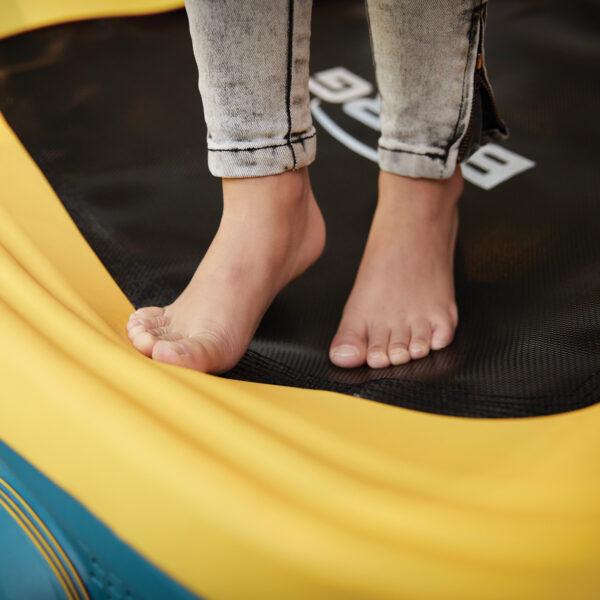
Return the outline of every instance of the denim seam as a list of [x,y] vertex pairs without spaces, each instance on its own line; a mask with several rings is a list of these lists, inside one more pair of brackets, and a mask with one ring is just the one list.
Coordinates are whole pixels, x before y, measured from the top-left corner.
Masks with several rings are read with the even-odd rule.
[[378,144],[378,148],[387,151],[397,153],[404,153],[414,155],[421,156],[435,160],[440,160],[444,161],[447,154],[438,154],[426,152],[420,152],[402,149],[394,149],[383,146],[380,144]]
[[365,12],[366,13],[367,27],[369,35],[369,41],[371,53],[371,59],[377,87],[377,90],[383,103],[382,91],[378,88],[380,87],[377,81],[378,77],[377,68],[375,60],[375,49],[371,25],[371,20],[369,8],[369,4],[368,0],[364,0]]
[[299,137],[294,139],[290,138],[289,141],[279,144],[270,145],[244,148],[240,147],[228,148],[208,148],[208,152],[240,152],[247,151],[252,152],[265,149],[271,149],[281,147],[293,147],[293,144],[296,144],[312,138],[316,136],[316,132],[312,133],[312,134]]
[[457,119],[453,133],[446,146],[444,161],[448,160],[450,149],[457,140],[458,127],[459,127],[463,113],[466,95],[465,86],[469,63],[474,44],[477,19],[476,17],[485,5],[485,2],[481,2],[476,6],[474,6],[471,12],[471,22],[469,32],[469,41],[465,65],[463,76],[461,100]]
[[295,171],[297,165],[296,156],[291,140],[292,128],[291,103],[292,74],[293,34],[294,8],[294,0],[289,0],[288,17],[288,38],[287,61],[286,90],[286,107],[288,124],[288,128],[286,136],[287,142],[292,154],[293,164],[293,168]]

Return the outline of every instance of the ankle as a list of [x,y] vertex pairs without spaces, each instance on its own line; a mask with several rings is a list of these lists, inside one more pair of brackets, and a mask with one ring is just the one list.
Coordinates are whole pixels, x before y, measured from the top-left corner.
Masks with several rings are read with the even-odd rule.
[[284,216],[286,212],[297,208],[307,201],[310,190],[310,183],[307,168],[296,171],[290,171],[275,175],[247,178],[222,178],[222,185],[225,210],[244,210],[277,212]]
[[297,171],[287,172],[279,175],[253,178],[223,179],[224,206],[220,226],[215,239],[224,241],[226,246],[243,247],[249,256],[259,256],[270,264],[280,266],[281,261],[299,264],[302,271],[310,263],[314,262],[322,252],[325,241],[325,225],[311,188],[307,168],[305,168]]
[[413,178],[380,170],[379,179],[378,210],[391,211],[409,211],[433,218],[454,210],[463,191],[464,183],[460,166],[458,166],[451,178],[441,179]]

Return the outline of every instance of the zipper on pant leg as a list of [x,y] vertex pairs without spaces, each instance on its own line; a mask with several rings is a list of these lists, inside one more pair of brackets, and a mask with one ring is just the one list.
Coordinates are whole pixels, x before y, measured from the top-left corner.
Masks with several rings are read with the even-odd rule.
[[483,6],[479,12],[479,34],[473,83],[473,102],[470,116],[466,131],[459,145],[458,156],[458,161],[462,162],[472,154],[482,145],[492,140],[504,139],[508,134],[507,127],[499,114],[492,89],[485,66],[484,39],[484,34],[487,6]]

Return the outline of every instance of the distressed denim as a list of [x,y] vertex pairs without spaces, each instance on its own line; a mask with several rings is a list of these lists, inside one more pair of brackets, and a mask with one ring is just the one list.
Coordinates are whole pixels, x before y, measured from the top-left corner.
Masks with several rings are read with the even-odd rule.
[[[223,177],[265,176],[304,167],[315,161],[316,135],[309,106],[309,61],[311,0],[186,0],[193,46],[199,73],[199,86],[207,125],[208,163],[212,175]],[[377,83],[381,100],[381,134],[378,146],[379,163],[382,170],[413,177],[446,178],[451,176],[458,162],[466,158],[487,140],[505,138],[506,128],[498,115],[484,64],[483,44],[486,4],[481,0],[367,0],[367,8]]]

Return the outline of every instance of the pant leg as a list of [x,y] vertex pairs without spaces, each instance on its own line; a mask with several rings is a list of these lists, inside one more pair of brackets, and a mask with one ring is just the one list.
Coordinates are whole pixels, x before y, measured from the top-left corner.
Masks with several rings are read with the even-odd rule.
[[208,132],[208,166],[213,175],[223,177],[242,177],[271,175],[306,166],[314,160],[316,148],[315,130],[312,124],[308,95],[311,0],[186,0],[192,42],[199,73],[199,85]]
[[413,177],[447,178],[452,175],[458,162],[472,153],[484,141],[504,138],[507,132],[504,124],[498,116],[483,63],[483,33],[486,7],[485,0],[367,0],[367,4],[376,72],[381,101],[381,136],[379,140],[379,162],[382,170]]

